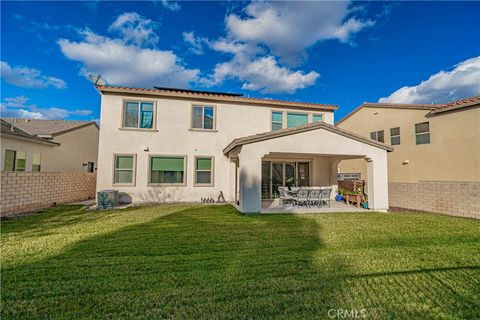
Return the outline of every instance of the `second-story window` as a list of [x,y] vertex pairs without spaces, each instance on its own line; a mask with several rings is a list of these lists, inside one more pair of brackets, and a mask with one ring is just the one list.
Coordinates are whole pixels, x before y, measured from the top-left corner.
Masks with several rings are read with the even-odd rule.
[[313,123],[318,122],[324,121],[323,120],[323,114],[313,114],[312,117]]
[[394,128],[392,128],[390,129],[390,133],[391,145],[400,145],[400,128],[398,127]]
[[371,139],[376,140],[380,142],[384,142],[384,131],[382,130],[380,131],[375,131],[370,133],[370,135]]
[[154,121],[154,102],[134,101],[125,101],[124,107],[123,128],[129,128],[152,129]]
[[308,123],[308,114],[298,113],[288,113],[287,116],[287,126],[288,128],[293,127],[305,125]]
[[212,106],[208,106],[194,105],[192,108],[192,129],[215,130],[215,108]]
[[283,113],[281,112],[272,112],[272,131],[279,130],[283,128]]
[[415,124],[415,131],[416,143],[417,145],[424,144],[429,144],[430,142],[429,122],[425,122],[423,123]]

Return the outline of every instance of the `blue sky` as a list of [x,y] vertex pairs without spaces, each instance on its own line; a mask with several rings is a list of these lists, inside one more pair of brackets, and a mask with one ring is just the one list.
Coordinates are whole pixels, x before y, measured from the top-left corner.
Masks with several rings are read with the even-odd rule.
[[16,2],[1,1],[1,103],[2,116],[68,119],[99,119],[100,97],[86,77],[87,73],[100,73],[111,84],[143,87],[168,86],[215,91],[238,92],[251,96],[337,104],[340,108],[336,113],[337,120],[363,102],[438,103],[480,94],[480,29],[478,25],[479,2],[245,2],[76,2]]

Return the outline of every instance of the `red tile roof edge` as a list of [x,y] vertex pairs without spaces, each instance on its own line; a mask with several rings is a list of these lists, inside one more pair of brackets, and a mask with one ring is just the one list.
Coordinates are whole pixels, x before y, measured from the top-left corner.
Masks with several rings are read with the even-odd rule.
[[208,98],[211,97],[215,97],[224,98],[234,102],[235,100],[242,101],[247,101],[268,103],[269,102],[277,103],[290,104],[300,106],[311,106],[320,107],[333,110],[339,109],[337,105],[316,103],[310,102],[304,102],[283,100],[262,98],[249,97],[239,96],[234,96],[227,94],[223,95],[220,93],[196,92],[193,92],[186,90],[185,91],[177,89],[150,89],[140,88],[121,86],[109,86],[105,85],[103,86],[97,85],[96,87],[100,92],[103,89],[107,89],[104,91],[114,90],[116,89],[121,90],[137,92],[152,93],[166,93],[183,94],[193,96],[199,96]]

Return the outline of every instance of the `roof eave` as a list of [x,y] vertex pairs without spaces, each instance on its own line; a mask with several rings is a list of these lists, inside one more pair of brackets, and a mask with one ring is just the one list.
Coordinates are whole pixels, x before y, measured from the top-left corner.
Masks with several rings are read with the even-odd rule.
[[34,136],[30,137],[26,137],[24,136],[6,133],[2,133],[1,136],[4,137],[8,138],[13,139],[24,141],[41,144],[54,146],[58,146],[61,144],[56,142],[46,140],[41,138],[38,138]]
[[439,114],[440,113],[457,110],[470,107],[479,106],[480,106],[480,103],[476,101],[474,102],[468,103],[456,106],[447,107],[431,110],[429,113],[429,115]]
[[369,145],[391,152],[392,152],[394,148],[383,143],[370,139],[364,137],[352,132],[321,122],[321,123],[308,124],[304,126],[283,129],[275,131],[266,132],[248,137],[246,137],[247,141],[241,141],[242,138],[234,139],[223,151],[224,155],[226,155],[235,148],[242,145],[249,144],[272,139],[290,135],[319,129],[323,129]]
[[301,103],[302,102],[277,101],[273,100],[250,98],[246,97],[224,96],[217,97],[212,95],[203,95],[186,93],[166,92],[158,92],[158,90],[146,89],[122,88],[103,86],[97,86],[96,89],[102,93],[123,93],[141,95],[146,95],[164,97],[168,97],[188,99],[234,102],[240,104],[249,104],[273,106],[279,106],[295,108],[301,108],[333,112],[338,109],[337,105]]

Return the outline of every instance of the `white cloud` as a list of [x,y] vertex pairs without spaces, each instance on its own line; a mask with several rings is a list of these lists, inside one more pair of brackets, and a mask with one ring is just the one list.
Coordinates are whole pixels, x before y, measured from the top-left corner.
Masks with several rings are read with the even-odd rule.
[[60,89],[66,88],[66,83],[62,80],[58,78],[50,76],[43,75],[41,71],[36,69],[25,67],[27,66],[21,66],[11,67],[7,62],[1,61],[0,64],[1,73],[1,77],[8,83],[17,86],[25,88],[46,88],[50,86],[55,88]]
[[283,60],[291,63],[296,62],[306,49],[317,42],[332,39],[336,39],[342,42],[348,42],[353,34],[367,27],[372,26],[375,22],[371,20],[361,20],[355,16],[345,19],[359,11],[349,6],[349,2],[341,1],[329,1],[325,2],[307,1],[296,2],[286,1],[276,1],[274,2],[252,2],[245,9],[247,17],[243,18],[233,13],[226,17],[227,30],[230,37],[234,40],[264,45]]
[[312,71],[306,74],[301,71],[294,71],[286,67],[279,66],[275,58],[271,56],[265,56],[254,60],[238,55],[229,62],[218,64],[215,68],[213,78],[214,83],[220,83],[229,78],[236,79],[242,82],[242,89],[259,91],[263,93],[293,93],[297,90],[313,85],[320,75],[316,72]]
[[118,85],[149,87],[156,85],[161,86],[188,87],[189,83],[198,79],[199,70],[195,69],[188,69],[184,67],[178,57],[171,51],[165,51],[154,49],[141,48],[135,45],[131,45],[120,39],[114,39],[98,35],[89,30],[82,31],[83,40],[79,42],[71,41],[67,39],[60,39],[58,43],[63,54],[69,59],[81,62],[83,64],[82,73],[100,73],[107,80],[109,84]]
[[476,95],[480,95],[480,55],[456,64],[452,70],[448,71],[443,70],[431,76],[426,80],[415,86],[405,86],[399,89],[387,97],[380,98],[378,102],[391,103],[441,103]]
[[196,36],[195,37],[195,32],[192,31],[188,32],[184,32],[182,33],[183,39],[186,43],[187,42],[190,46],[189,50],[193,53],[199,55],[203,55],[204,53],[203,46],[204,44],[208,44],[208,39],[202,37]]
[[159,27],[159,23],[153,21],[142,16],[135,12],[127,12],[118,16],[110,26],[108,31],[118,31],[126,43],[132,43],[141,46],[145,45],[155,47],[157,44],[159,39],[155,31]]
[[28,98],[24,96],[5,98],[4,102],[0,103],[0,112],[2,117],[28,118],[37,119],[64,119],[74,115],[81,116],[89,116],[93,111],[83,109],[69,110],[64,108],[52,107],[45,108],[39,107],[35,104],[28,104]]
[[154,3],[159,3],[165,8],[171,11],[177,11],[181,9],[181,7],[177,2],[173,1],[164,0],[160,0],[158,1],[154,1]]

